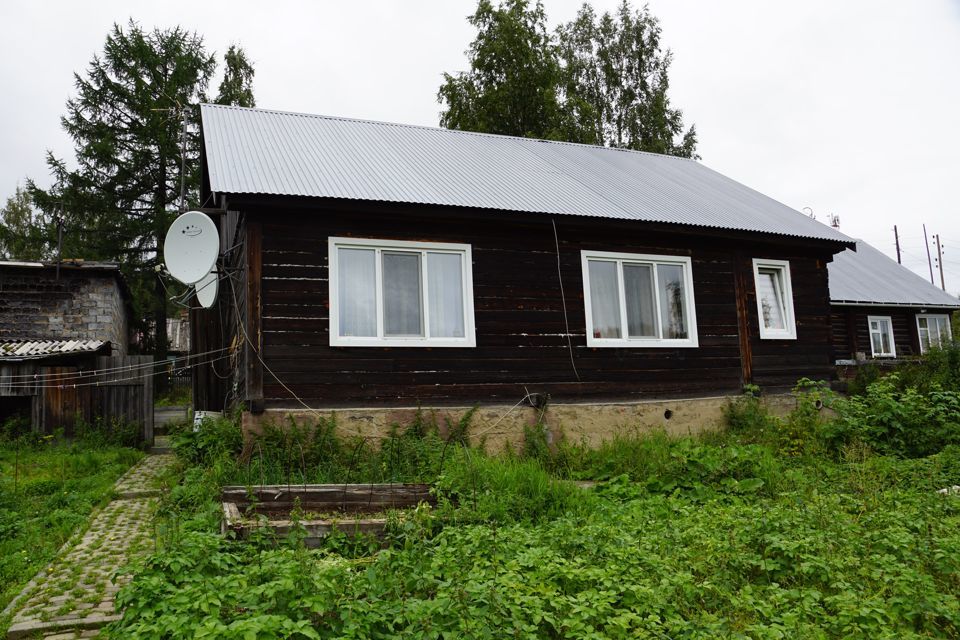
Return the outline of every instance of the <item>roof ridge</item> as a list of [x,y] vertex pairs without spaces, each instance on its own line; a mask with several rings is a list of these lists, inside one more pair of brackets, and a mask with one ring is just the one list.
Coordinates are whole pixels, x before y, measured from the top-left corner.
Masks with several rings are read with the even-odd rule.
[[643,155],[689,162],[698,163],[695,159],[684,157],[619,147],[613,147],[566,141],[499,134],[453,129],[437,126],[422,125],[358,118],[273,109],[206,103],[201,103],[200,107],[229,110],[247,111],[349,122],[431,131],[446,132],[470,136],[516,140],[530,143],[535,142],[582,147]]

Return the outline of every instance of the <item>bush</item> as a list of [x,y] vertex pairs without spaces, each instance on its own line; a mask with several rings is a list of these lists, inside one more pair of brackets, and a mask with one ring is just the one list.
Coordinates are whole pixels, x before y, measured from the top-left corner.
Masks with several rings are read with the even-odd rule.
[[243,439],[239,419],[235,417],[220,417],[218,418],[205,418],[195,429],[192,423],[186,423],[175,426],[172,435],[172,442],[175,453],[188,462],[203,466],[210,465],[216,460],[226,456],[236,458],[242,451]]
[[960,444],[960,392],[943,390],[938,384],[931,384],[927,393],[912,387],[902,388],[901,374],[895,372],[869,385],[866,394],[837,402],[838,418],[825,426],[824,436],[835,451],[852,442],[861,441],[881,454],[909,457],[919,457],[931,455],[952,444]]

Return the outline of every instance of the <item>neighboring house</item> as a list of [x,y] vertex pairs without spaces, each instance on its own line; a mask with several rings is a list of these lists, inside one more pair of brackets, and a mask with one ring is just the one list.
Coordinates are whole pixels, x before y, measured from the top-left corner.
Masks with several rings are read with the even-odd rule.
[[856,252],[849,250],[837,255],[829,267],[834,359],[839,363],[876,358],[892,359],[916,356],[951,339],[951,316],[960,306],[958,298],[945,292],[868,244],[858,240]]
[[[14,415],[29,416],[35,430],[46,432],[61,428],[69,433],[78,417],[91,422],[97,417],[130,416],[126,400],[118,400],[116,396],[130,395],[132,387],[142,388],[149,379],[139,380],[141,369],[118,369],[132,363],[127,355],[130,312],[130,294],[117,264],[74,260],[55,263],[0,261],[0,422]],[[83,378],[86,372],[111,369],[111,374]],[[138,404],[136,419],[147,419]]]
[[554,403],[630,401],[737,394],[747,382],[773,389],[790,388],[799,377],[830,378],[832,371],[827,263],[854,242],[835,230],[691,160],[618,149],[255,109],[202,105],[202,198],[218,221],[228,277],[222,282],[218,308],[192,312],[192,348],[198,352],[244,344],[241,365],[232,381],[203,373],[194,390],[198,409],[220,409],[228,396],[255,414],[267,409],[515,404],[529,393],[548,394]]

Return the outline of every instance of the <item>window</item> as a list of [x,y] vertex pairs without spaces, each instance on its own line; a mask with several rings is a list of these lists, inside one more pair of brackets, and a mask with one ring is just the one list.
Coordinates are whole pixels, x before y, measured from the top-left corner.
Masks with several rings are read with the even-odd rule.
[[329,241],[330,341],[331,346],[412,346],[475,347],[471,251],[469,245],[341,238],[331,237]]
[[689,257],[657,256],[583,251],[582,258],[586,315],[587,345],[596,347],[698,347],[691,264]]
[[924,353],[932,347],[939,347],[950,341],[952,338],[949,316],[944,314],[917,314],[917,321],[921,353]]
[[796,328],[794,314],[789,262],[777,260],[762,260],[754,259],[753,263],[761,339],[796,339]]
[[872,357],[895,357],[896,355],[891,316],[868,316],[868,323],[872,353]]

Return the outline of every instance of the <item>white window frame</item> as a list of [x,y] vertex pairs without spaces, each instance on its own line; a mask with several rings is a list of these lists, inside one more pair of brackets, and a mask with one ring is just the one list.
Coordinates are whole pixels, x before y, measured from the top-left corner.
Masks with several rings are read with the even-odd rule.
[[[342,237],[328,237],[328,255],[329,275],[328,284],[330,306],[329,319],[331,346],[377,347],[476,347],[476,337],[474,312],[471,244],[464,244]],[[384,327],[382,254],[393,250],[421,253],[421,314],[424,336],[384,336]],[[339,331],[339,275],[338,252],[339,248],[375,249],[375,288],[377,337],[340,336]],[[462,282],[464,330],[464,337],[429,337],[429,272],[427,253],[452,253],[462,255]]]
[[[754,280],[760,339],[778,339],[793,340],[797,339],[794,305],[789,261],[769,259],[761,259],[753,258],[753,264]],[[760,278],[760,269],[771,269],[779,271],[780,275],[778,283],[783,304],[784,329],[769,329],[764,325],[762,303],[758,285]]]
[[[668,348],[695,348],[699,346],[691,258],[683,256],[640,254],[581,250],[586,322],[586,338],[588,347]],[[682,267],[685,294],[684,298],[688,335],[687,339],[671,339],[627,336],[628,326],[624,287],[623,263],[653,265],[653,289],[655,296],[657,322],[661,325],[659,286],[656,264],[678,265]],[[618,292],[620,296],[620,312],[621,332],[624,337],[618,338],[594,338],[590,286],[589,263],[592,259],[617,263]]]
[[[893,325],[891,316],[867,316],[868,326],[868,335],[871,347],[871,351],[872,357],[896,357],[896,349],[894,335]],[[876,352],[873,347],[873,336],[874,332],[871,325],[875,321],[879,323],[885,321],[888,323],[889,331],[888,335],[891,348],[890,353]],[[876,333],[883,334],[882,329]]]
[[[953,341],[951,319],[950,314],[921,313],[916,315],[917,332],[921,353],[922,354],[928,350],[924,345],[923,341],[920,336],[920,319],[924,318],[928,320],[928,337],[929,335],[929,326],[930,320],[946,319],[947,333],[946,342]],[[938,328],[938,342],[937,347],[942,347],[945,342],[940,334]]]

